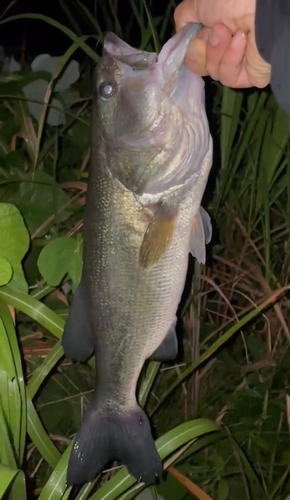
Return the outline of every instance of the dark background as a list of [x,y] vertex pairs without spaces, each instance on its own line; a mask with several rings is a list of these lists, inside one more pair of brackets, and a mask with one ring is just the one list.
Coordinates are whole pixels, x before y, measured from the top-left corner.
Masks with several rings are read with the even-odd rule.
[[[25,59],[32,59],[37,55],[43,53],[48,53],[53,56],[62,55],[72,42],[68,37],[56,28],[48,25],[47,23],[37,20],[24,19],[10,22],[0,26],[0,45],[4,46],[6,54],[10,55],[13,53],[15,58],[19,60],[25,50]],[[70,28],[74,32],[74,28],[70,23],[60,4],[59,0],[17,0],[13,6],[3,15],[5,10],[12,2],[12,0],[0,0],[0,15],[2,19],[15,15],[26,13],[38,13],[51,17]],[[107,29],[107,20],[102,18],[102,13],[100,7],[100,3],[107,0],[82,0],[82,3],[97,17],[102,29]],[[114,2],[118,7],[118,18],[121,24],[124,25],[132,11],[129,0],[119,0]],[[65,0],[64,3],[70,8],[82,30],[82,34],[87,35],[95,34],[92,29],[79,15],[78,10],[73,6],[73,1]],[[168,1],[164,0],[152,0],[147,2],[153,16],[163,16],[168,5]],[[86,56],[79,51],[76,58],[81,59]],[[95,42],[91,39],[86,42],[93,47],[95,47]],[[138,44],[138,27],[136,27],[135,37]],[[134,26],[133,28],[133,39],[134,37]]]

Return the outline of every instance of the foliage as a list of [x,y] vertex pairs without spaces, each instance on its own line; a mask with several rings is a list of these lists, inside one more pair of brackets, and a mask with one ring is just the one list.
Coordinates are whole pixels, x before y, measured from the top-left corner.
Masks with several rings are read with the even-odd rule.
[[[208,207],[216,226],[206,269],[190,262],[189,281],[180,309],[184,351],[181,364],[166,366],[151,362],[143,370],[138,394],[140,403],[151,416],[158,437],[156,443],[167,471],[165,479],[158,487],[145,490],[124,469],[104,472],[93,484],[85,485],[78,499],[140,499],[186,500],[193,497],[203,500],[284,499],[289,492],[289,423],[290,419],[289,374],[290,310],[287,292],[290,270],[290,185],[288,120],[268,91],[238,92],[208,82],[207,91],[213,96],[214,112],[209,112],[215,143],[219,146],[209,185],[214,187]],[[141,48],[148,50],[158,49],[171,34],[174,3],[170,1],[165,16],[153,18],[145,1],[130,0],[132,15],[124,26],[119,23],[116,2],[100,3],[100,14],[97,19],[80,0],[61,2],[72,29],[38,13],[1,19],[0,23],[14,22],[20,17],[49,23],[66,34],[74,42],[63,56],[56,59],[47,54],[40,55],[29,65],[17,66],[14,60],[5,62],[0,78],[0,380],[0,499],[67,499],[65,476],[72,437],[78,428],[93,385],[93,360],[86,365],[72,365],[64,358],[60,340],[72,294],[79,282],[82,264],[82,239],[81,234],[90,148],[89,139],[91,92],[91,66],[99,59],[82,34],[81,18],[87,33],[95,32],[97,40],[102,40],[103,29],[111,29],[130,43],[135,22],[138,26]],[[81,70],[72,57],[79,47],[93,60],[85,70]]]

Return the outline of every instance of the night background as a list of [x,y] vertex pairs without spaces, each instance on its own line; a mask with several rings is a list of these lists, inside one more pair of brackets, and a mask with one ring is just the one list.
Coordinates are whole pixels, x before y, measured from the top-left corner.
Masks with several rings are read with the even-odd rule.
[[[13,53],[19,57],[21,49],[25,51],[29,57],[33,57],[40,53],[44,53],[48,52],[52,55],[60,55],[70,46],[70,40],[56,29],[44,23],[33,20],[21,20],[1,26],[0,37],[0,45],[4,45],[8,54]],[[6,12],[5,17],[27,13],[39,13],[53,18],[73,30],[74,26],[69,22],[67,14],[68,9],[75,18],[79,26],[80,33],[88,35],[94,34],[91,27],[84,17],[76,7],[73,0],[64,1],[52,0],[43,1],[29,0],[19,0],[15,2],[7,2],[6,6],[4,0],[1,0],[1,14],[5,11],[7,6],[12,5]],[[108,30],[108,19],[110,24],[113,20],[111,15],[106,17],[101,4],[106,3],[96,0],[84,0],[83,3],[94,16],[97,16],[100,25],[103,30]],[[112,4],[116,6],[118,19],[121,25],[125,26],[128,20],[132,15],[132,8],[130,0],[112,0]],[[147,2],[153,17],[164,15],[169,3],[168,1],[160,0],[155,0]],[[140,44],[140,33],[135,20],[135,30],[133,26],[129,37],[132,38],[132,43]],[[95,44],[89,39],[90,46],[95,49]],[[78,58],[82,59],[83,55],[78,53]]]
[[[289,119],[277,105],[269,89],[232,90],[206,77],[206,109],[214,145],[214,161],[202,203],[212,219],[213,237],[207,247],[206,266],[200,265],[190,255],[187,281],[178,312],[179,355],[174,362],[161,364],[154,362],[145,364],[138,386],[138,401],[149,417],[154,438],[166,470],[161,485],[145,489],[117,467],[105,471],[79,494],[78,500],[191,500],[290,500],[290,375],[290,293],[290,218]],[[92,71],[101,53],[103,32],[111,30],[134,46],[153,52],[155,36],[162,46],[173,34],[174,1],[112,0],[103,1],[77,0],[1,1],[0,20],[27,13],[47,16],[73,31],[78,38],[88,36],[84,46],[63,57],[74,42],[60,30],[39,19],[22,19],[0,24],[0,45],[3,49],[0,68],[0,500],[67,500],[66,471],[71,441],[79,428],[95,385],[94,362],[72,363],[64,356],[60,340],[71,302],[79,282],[82,269],[82,231],[91,148]]]

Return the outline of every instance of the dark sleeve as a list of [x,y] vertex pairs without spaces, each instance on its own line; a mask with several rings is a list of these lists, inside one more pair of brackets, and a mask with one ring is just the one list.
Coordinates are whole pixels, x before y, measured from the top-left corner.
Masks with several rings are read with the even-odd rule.
[[271,85],[272,89],[278,103],[290,116],[290,0],[256,0],[256,7],[255,32],[257,45],[260,55],[272,66]]

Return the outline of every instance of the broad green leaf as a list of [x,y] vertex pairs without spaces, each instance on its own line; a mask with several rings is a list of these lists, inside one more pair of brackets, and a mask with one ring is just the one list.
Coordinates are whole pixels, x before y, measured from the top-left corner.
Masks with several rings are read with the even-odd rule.
[[[45,102],[45,96],[49,85],[47,81],[39,79],[23,87],[23,91],[26,97],[29,110],[32,116],[39,122],[43,109]],[[47,119],[47,124],[54,126],[59,126],[66,123],[63,104],[58,100],[53,97],[49,105],[51,106],[48,112]]]
[[11,196],[11,201],[19,208],[32,237],[40,237],[47,233],[51,226],[57,222],[61,222],[69,218],[73,211],[72,205],[70,199],[64,191],[51,176],[44,172],[36,172],[34,176],[30,174],[23,175],[18,187]]
[[[53,107],[54,98],[50,103],[52,89],[58,91],[65,90],[69,84],[73,83],[77,79],[79,78],[79,67],[77,61],[72,61],[66,69],[57,84],[55,85],[56,80],[58,79],[64,68],[67,64],[73,53],[77,50],[79,46],[78,42],[74,42],[71,47],[67,50],[63,56],[54,61],[53,67],[49,67],[52,71],[52,76],[44,101],[44,105],[40,116],[37,137],[37,142],[36,153],[34,161],[34,172],[39,161],[39,155],[41,142],[46,119],[48,120]],[[62,92],[62,101],[67,107],[71,106],[73,102],[71,94],[68,93],[64,94]],[[50,106],[49,112],[47,117],[47,107]],[[55,123],[59,123],[60,115],[57,122],[55,118]],[[81,37],[85,41],[87,37]],[[63,117],[65,124],[66,122],[65,117]],[[41,64],[43,65],[43,59]],[[63,96],[66,96],[65,100]]]
[[12,267],[8,260],[4,257],[0,255],[0,286],[2,286],[8,284],[12,277],[13,272]]
[[[71,85],[77,81],[80,75],[79,67],[79,63],[73,59],[67,66],[61,77],[58,81],[56,85],[55,90],[67,90]],[[31,67],[33,71],[48,71],[52,76],[55,72],[57,65],[61,59],[61,57],[53,57],[48,54],[41,54],[36,57],[32,62]]]
[[76,289],[80,280],[82,268],[82,242],[70,237],[61,237],[54,240],[44,247],[39,256],[38,261],[38,267],[41,274],[49,286],[58,286],[67,273],[72,280],[74,292]]
[[28,287],[23,272],[21,262],[28,250],[29,246],[29,235],[19,211],[16,207],[8,203],[0,203],[0,256],[8,260],[13,269],[13,276],[9,286],[14,289],[23,292],[28,292]]
[[224,479],[221,479],[218,484],[217,491],[217,500],[227,500],[229,497],[230,490],[228,482]]

